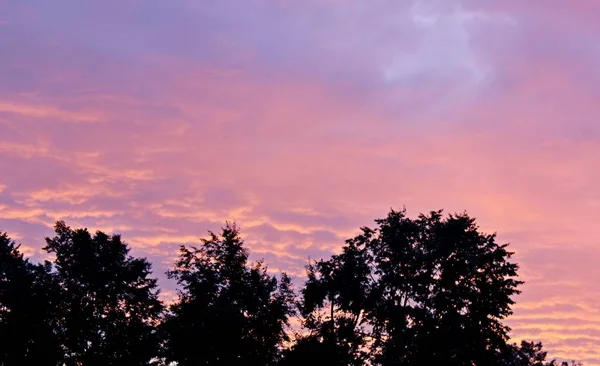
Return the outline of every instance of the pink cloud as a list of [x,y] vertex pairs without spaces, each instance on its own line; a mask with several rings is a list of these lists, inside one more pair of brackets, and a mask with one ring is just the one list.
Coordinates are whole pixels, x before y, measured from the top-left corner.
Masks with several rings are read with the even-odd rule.
[[0,99],[0,113],[18,114],[25,117],[49,119],[53,121],[78,122],[96,122],[100,121],[100,117],[79,112],[72,112],[49,106],[40,106],[1,101]]

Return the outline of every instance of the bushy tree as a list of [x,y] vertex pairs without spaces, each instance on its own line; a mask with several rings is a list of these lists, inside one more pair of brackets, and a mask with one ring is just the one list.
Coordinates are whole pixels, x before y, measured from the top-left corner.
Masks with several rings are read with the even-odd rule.
[[315,342],[335,348],[334,353],[342,352],[351,364],[363,364],[367,361],[379,365],[500,365],[509,347],[507,342],[509,328],[501,321],[511,314],[512,296],[518,293],[517,265],[510,261],[512,253],[507,250],[507,244],[496,244],[495,235],[480,233],[474,219],[465,214],[443,216],[441,210],[420,215],[415,219],[408,218],[404,211],[392,210],[385,219],[376,220],[377,228],[362,228],[362,234],[347,241],[342,253],[329,259],[312,263],[308,268],[308,279],[304,287],[301,310],[304,316],[304,325]]
[[5,366],[36,365],[57,366],[61,361],[61,351],[55,331],[56,327],[56,315],[54,310],[60,301],[56,292],[57,288],[49,271],[48,265],[34,265],[24,258],[17,245],[10,239],[6,233],[0,233],[0,365]]
[[289,317],[294,311],[294,295],[289,277],[283,273],[279,279],[267,273],[267,269],[262,262],[249,263],[247,251],[236,226],[228,223],[219,235],[211,232],[209,238],[203,239],[200,248],[181,247],[180,256],[174,269],[168,273],[169,277],[176,280],[179,286],[179,299],[172,307],[163,328],[165,336],[165,355],[167,362],[175,362],[180,366],[203,365],[274,365],[278,360],[281,346],[287,339],[286,329]]
[[151,361],[158,353],[159,341],[155,327],[160,319],[164,307],[158,297],[157,280],[151,277],[151,264],[144,258],[136,258],[130,255],[128,245],[122,242],[119,235],[109,236],[99,230],[93,237],[86,229],[73,230],[63,222],[57,222],[55,228],[55,237],[46,239],[46,251],[54,256],[53,273],[60,288],[61,303],[58,309],[58,326],[57,331],[62,347],[65,365],[128,365],[135,366],[149,365]]

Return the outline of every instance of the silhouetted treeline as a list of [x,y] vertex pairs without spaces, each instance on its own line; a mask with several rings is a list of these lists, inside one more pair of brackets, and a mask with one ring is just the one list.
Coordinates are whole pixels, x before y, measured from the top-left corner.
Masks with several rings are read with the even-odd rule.
[[318,261],[309,261],[306,278],[298,294],[293,291],[291,279],[285,274],[271,275],[262,261],[250,262],[237,226],[227,223],[220,233],[211,233],[195,247],[181,247],[178,259],[166,276],[177,282],[178,300],[166,306],[159,298],[159,290],[147,259],[132,257],[121,236],[70,228],[63,222],[56,222],[54,238],[46,238],[45,250],[53,260],[38,264],[26,259],[7,234],[0,234],[0,366],[33,365],[63,366],[154,365],[273,365],[284,366],[353,365],[538,366],[559,365],[557,361],[548,361],[541,344],[531,342],[511,343],[508,334],[510,330],[503,322],[512,312],[513,298],[522,282],[517,279],[517,267],[506,244],[497,244],[494,236],[479,232],[474,219],[465,214],[443,216],[439,210],[410,219],[404,211],[391,211],[386,218],[376,220],[376,228],[362,228],[359,235],[346,241],[341,253]]

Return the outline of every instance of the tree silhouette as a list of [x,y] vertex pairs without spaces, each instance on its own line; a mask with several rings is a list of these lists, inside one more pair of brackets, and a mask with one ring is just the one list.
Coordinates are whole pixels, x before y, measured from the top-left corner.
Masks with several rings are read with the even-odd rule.
[[[403,211],[392,211],[385,218],[376,220],[376,228],[363,227],[360,234],[346,241],[341,252],[326,260],[312,261],[307,265],[307,279],[297,300],[289,276],[271,276],[262,260],[252,263],[235,224],[226,224],[218,235],[211,232],[199,248],[182,246],[175,267],[166,274],[177,281],[179,298],[166,312],[158,297],[157,279],[151,277],[151,265],[146,259],[133,257],[118,235],[109,236],[99,231],[93,236],[85,229],[72,230],[63,222],[56,222],[54,238],[46,238],[45,249],[54,259],[35,265],[24,257],[19,248],[5,233],[0,233],[0,366],[34,365],[51,366],[146,366],[157,364],[234,366],[239,365],[292,366],[318,365],[341,366],[373,365],[518,366],[577,366],[581,364],[548,360],[541,343],[523,341],[518,345],[509,343],[508,328],[502,321],[511,314],[512,298],[518,292],[517,267],[506,244],[497,244],[495,236],[481,233],[473,218],[464,213],[445,216],[439,210],[410,219]],[[302,328],[294,331],[291,341],[289,317],[297,313],[301,316]]]
[[58,365],[61,359],[61,351],[58,340],[54,332],[56,328],[56,316],[53,311],[59,300],[53,290],[56,288],[47,265],[34,265],[24,258],[17,245],[10,239],[6,233],[0,233],[0,365],[4,366],[31,365],[43,365],[54,366]]
[[59,325],[57,331],[63,350],[65,365],[149,365],[152,358],[157,355],[159,341],[155,328],[163,310],[162,303],[158,300],[157,280],[149,277],[151,273],[151,264],[144,258],[135,258],[129,255],[129,248],[118,235],[109,236],[100,231],[93,236],[85,229],[72,230],[62,222],[56,222],[54,238],[47,238],[45,250],[54,256],[53,270],[60,287],[61,303],[59,310]]
[[547,361],[547,352],[543,350],[543,346],[542,343],[538,343],[525,341],[522,341],[520,345],[512,344],[512,351],[504,361],[504,365],[509,366],[582,366],[582,364],[572,361],[571,363],[565,362],[560,363],[555,360]]
[[304,325],[313,341],[336,349],[333,354],[343,351],[350,364],[364,364],[365,360],[380,365],[499,365],[510,348],[507,343],[509,328],[501,322],[507,316],[511,314],[512,296],[518,293],[517,265],[509,261],[512,254],[506,250],[507,245],[497,245],[495,236],[480,233],[474,219],[465,214],[450,215],[444,219],[440,210],[412,219],[406,217],[405,212],[392,210],[385,219],[376,220],[377,229],[363,228],[361,234],[347,241],[341,254],[308,265],[308,279],[302,291],[301,311],[304,317]]
[[290,278],[284,274],[278,279],[267,274],[266,268],[262,262],[248,264],[248,253],[244,246],[237,227],[228,223],[219,236],[209,231],[210,237],[202,240],[202,246],[198,248],[181,247],[180,256],[174,269],[168,273],[169,278],[176,279],[179,286],[179,300],[172,307],[163,328],[165,336],[165,357],[168,362],[176,362],[179,366],[200,365],[270,365],[277,363],[281,344],[287,340],[286,329],[288,318],[294,311],[294,294],[291,288]]
[[367,324],[363,310],[373,308],[371,293],[374,284],[368,258],[369,254],[364,248],[359,248],[353,241],[348,241],[341,254],[332,256],[330,260],[317,262],[309,264],[307,268],[308,279],[302,291],[302,297],[300,312],[303,316],[303,327],[309,333],[301,338],[297,344],[287,353],[285,362],[289,364],[295,364],[296,360],[307,358],[306,353],[324,355],[327,359],[327,364],[336,365],[363,365],[368,359],[365,347],[370,337],[365,328]]

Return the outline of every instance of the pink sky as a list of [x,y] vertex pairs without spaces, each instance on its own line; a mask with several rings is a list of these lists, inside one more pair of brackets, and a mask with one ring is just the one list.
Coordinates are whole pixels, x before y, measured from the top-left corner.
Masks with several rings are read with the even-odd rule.
[[410,214],[442,208],[449,212],[468,210],[486,232],[498,232],[500,241],[511,242],[525,282],[510,324],[515,337],[543,341],[553,357],[577,358],[589,366],[600,365],[600,169],[600,1],[433,0],[429,1],[343,0],[169,0],[53,0],[3,0],[0,9],[0,228],[25,246],[26,252],[37,258],[54,221],[62,219],[70,225],[121,233],[137,254],[150,257],[159,275],[172,264],[178,244],[195,243],[209,229],[216,230],[226,220],[237,220],[255,258],[264,257],[273,269],[283,269],[300,278],[307,257],[320,258],[332,254],[361,226],[405,204]]

